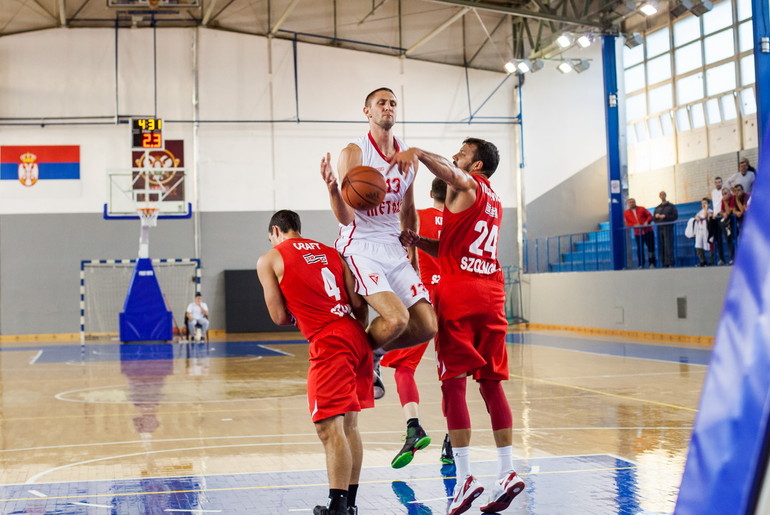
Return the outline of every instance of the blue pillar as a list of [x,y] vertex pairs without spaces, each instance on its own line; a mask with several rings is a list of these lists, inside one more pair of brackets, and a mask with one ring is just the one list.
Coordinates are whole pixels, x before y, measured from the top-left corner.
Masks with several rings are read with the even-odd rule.
[[617,69],[616,48],[616,36],[605,34],[602,38],[602,55],[606,129],[608,176],[610,236],[613,270],[623,269],[626,263],[621,178],[620,119],[618,105]]
[[768,0],[752,0],[754,44],[755,75],[756,81],[755,87],[757,107],[757,123],[760,160],[764,149],[762,143],[766,143],[766,133],[770,119],[770,81],[770,20]]

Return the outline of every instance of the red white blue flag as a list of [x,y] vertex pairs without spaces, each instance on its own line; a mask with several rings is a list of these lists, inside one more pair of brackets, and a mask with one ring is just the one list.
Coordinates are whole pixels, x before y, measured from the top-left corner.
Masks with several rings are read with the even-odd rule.
[[76,145],[62,146],[31,146],[0,146],[0,180],[16,180],[26,187],[31,187],[41,180],[80,180],[80,147]]

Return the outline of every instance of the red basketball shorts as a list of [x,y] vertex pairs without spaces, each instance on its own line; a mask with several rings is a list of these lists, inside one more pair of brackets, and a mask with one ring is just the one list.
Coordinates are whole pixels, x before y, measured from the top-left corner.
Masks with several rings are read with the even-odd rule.
[[437,287],[435,304],[438,320],[438,332],[435,338],[439,379],[442,380],[470,373],[476,379],[507,380],[509,376],[507,350],[505,340],[508,326],[504,308],[505,300],[504,284],[495,281],[443,275]]
[[372,407],[374,403],[372,383],[373,378],[372,353],[367,336],[360,323],[351,317],[346,316],[330,325],[315,336],[309,346],[310,364],[308,375],[308,404],[312,420],[316,422],[337,415]]

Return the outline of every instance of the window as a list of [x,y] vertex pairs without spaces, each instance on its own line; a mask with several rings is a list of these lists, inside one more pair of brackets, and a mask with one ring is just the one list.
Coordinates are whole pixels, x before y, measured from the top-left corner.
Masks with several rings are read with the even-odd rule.
[[718,99],[713,98],[706,101],[706,109],[707,119],[709,124],[715,124],[721,122],[721,117]]
[[702,67],[701,41],[697,41],[687,45],[675,51],[675,59],[676,73],[680,74]]
[[737,8],[738,20],[741,21],[752,17],[752,11],[751,0],[737,0]]
[[666,53],[666,54],[648,61],[647,64],[647,84],[655,84],[671,78],[671,70],[670,53]]
[[659,118],[657,116],[652,118],[648,119],[648,125],[650,138],[653,139],[658,138],[662,136],[662,131]]
[[729,26],[733,23],[732,12],[732,2],[729,0],[724,0],[718,3],[714,3],[712,10],[703,15],[703,20],[704,34],[709,34],[721,29]]
[[705,126],[705,118],[704,111],[702,102],[691,106],[690,109],[692,124],[693,129],[700,128]]
[[646,39],[647,55],[648,59],[670,50],[669,33],[668,27],[658,30],[647,35]]
[[715,34],[704,39],[705,59],[706,64],[714,63],[733,56],[735,52],[733,40],[733,30],[731,29]]
[[694,15],[690,15],[674,23],[674,44],[677,48],[700,37],[700,19]]
[[634,124],[636,141],[640,142],[645,141],[650,138],[647,131],[647,124],[641,121]]
[[663,134],[667,136],[673,134],[674,131],[672,119],[670,113],[665,113],[659,117],[660,122]]
[[626,93],[635,91],[645,87],[644,65],[639,65],[628,69],[624,73],[624,83]]
[[689,130],[692,128],[691,126],[688,109],[686,108],[681,108],[676,111],[676,120],[677,128],[680,132]]
[[644,117],[647,113],[646,104],[646,97],[644,93],[643,93],[627,97],[626,102],[626,120],[629,121]]
[[682,105],[704,98],[703,77],[702,73],[697,73],[678,80],[676,84],[677,90],[677,104]]
[[623,47],[623,59],[624,67],[627,68],[640,63],[644,60],[644,44],[637,46],[633,48]]
[[753,50],[754,46],[753,24],[751,20],[745,22],[738,26],[739,44],[739,51],[742,52],[750,50]]
[[755,81],[755,69],[754,54],[749,55],[744,57],[740,59],[740,64],[741,86],[747,86],[753,84]]
[[753,88],[748,88],[741,91],[739,95],[740,103],[740,108],[743,115],[750,115],[756,113],[756,102]]
[[735,95],[732,93],[727,95],[723,96],[719,99],[724,120],[732,120],[737,118],[737,114],[736,103]]
[[729,62],[722,65],[715,67],[706,70],[707,95],[711,96],[737,88],[736,87],[735,66],[735,62]]
[[648,90],[649,100],[649,113],[654,113],[673,108],[672,93],[672,87],[670,83],[653,89]]

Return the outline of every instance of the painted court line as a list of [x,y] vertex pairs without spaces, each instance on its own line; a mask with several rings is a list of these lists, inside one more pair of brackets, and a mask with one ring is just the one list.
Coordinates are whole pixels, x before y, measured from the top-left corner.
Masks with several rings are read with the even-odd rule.
[[29,493],[38,497],[47,497],[47,495],[39,491],[35,490],[28,490]]
[[43,350],[39,350],[37,354],[29,361],[30,366],[31,365],[35,364],[38,359],[42,356],[43,352]]
[[71,504],[82,506],[94,507],[101,508],[112,509],[112,505],[106,505],[96,504],[81,502],[72,502]]

